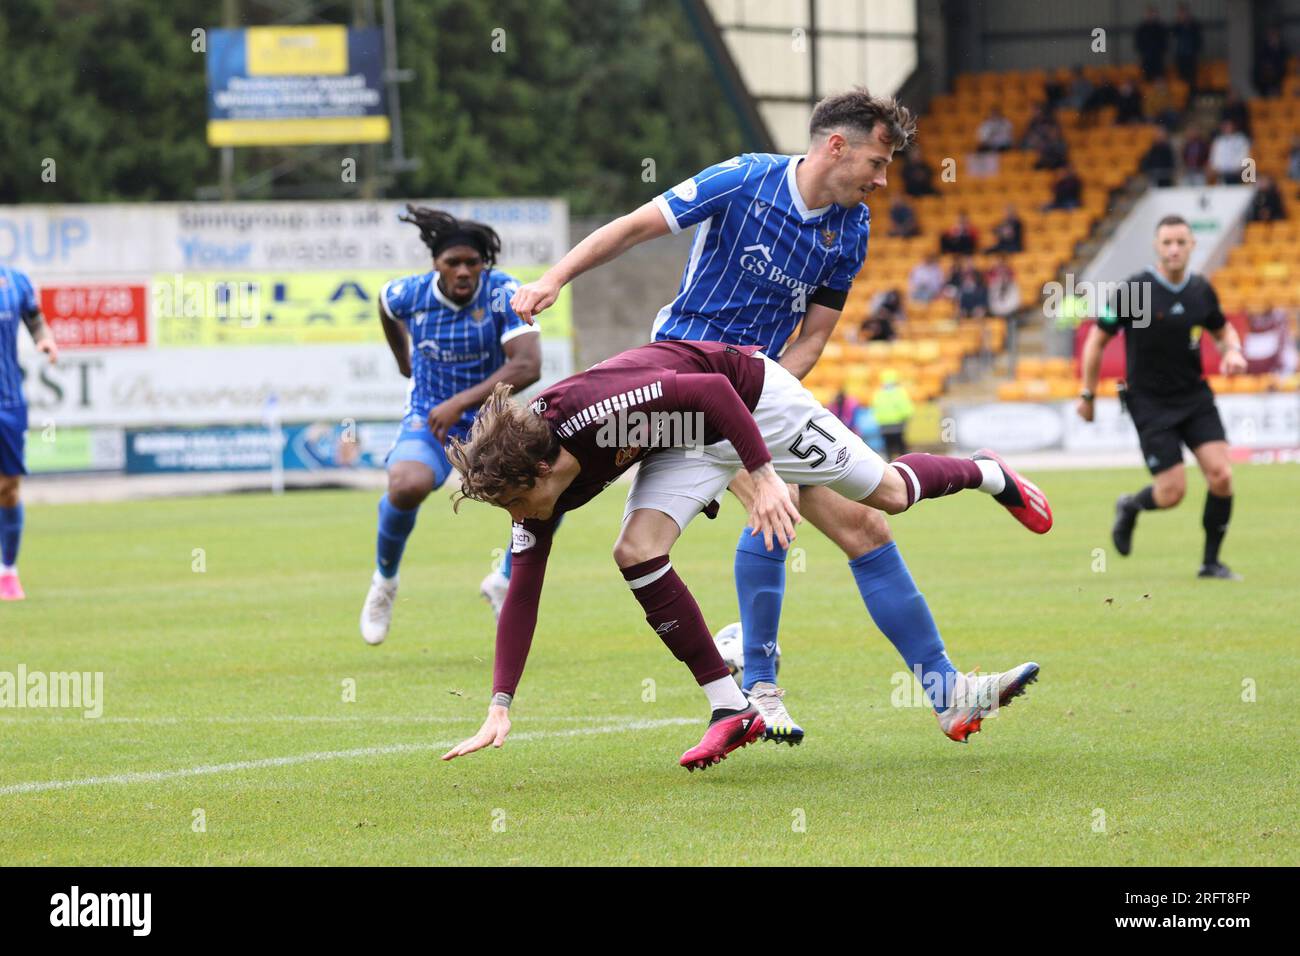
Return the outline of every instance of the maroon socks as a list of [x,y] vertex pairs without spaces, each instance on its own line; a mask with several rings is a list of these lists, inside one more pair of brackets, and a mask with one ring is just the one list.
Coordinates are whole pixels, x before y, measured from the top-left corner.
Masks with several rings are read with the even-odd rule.
[[907,490],[909,507],[924,498],[938,498],[964,490],[980,488],[984,481],[984,473],[979,463],[971,459],[940,456],[923,453],[911,453],[902,456],[890,464],[904,477]]
[[720,655],[696,601],[673,569],[666,554],[620,570],[645,612],[647,621],[675,657],[687,665],[699,685],[729,676],[729,670]]

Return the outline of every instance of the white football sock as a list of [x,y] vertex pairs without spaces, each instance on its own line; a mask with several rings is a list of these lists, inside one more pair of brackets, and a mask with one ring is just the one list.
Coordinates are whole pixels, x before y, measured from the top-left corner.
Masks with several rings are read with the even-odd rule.
[[748,706],[748,702],[733,678],[729,675],[717,679],[701,686],[708,700],[711,710],[715,711],[719,709],[742,710]]
[[976,463],[982,472],[983,480],[979,487],[980,491],[993,495],[999,494],[1005,489],[1006,483],[1005,475],[997,462],[987,459],[977,459]]
[[16,573],[16,565],[11,565],[5,564],[0,566],[0,574],[8,575],[9,574]]

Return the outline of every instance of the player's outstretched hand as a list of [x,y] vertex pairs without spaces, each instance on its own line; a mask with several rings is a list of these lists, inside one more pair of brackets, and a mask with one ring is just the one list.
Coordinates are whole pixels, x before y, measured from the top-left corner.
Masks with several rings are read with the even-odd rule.
[[511,299],[510,305],[514,312],[526,323],[530,325],[535,324],[535,316],[553,304],[557,299],[561,287],[544,276],[536,281],[521,285]]
[[449,761],[457,757],[469,754],[482,749],[490,745],[498,749],[502,746],[511,729],[508,707],[498,705],[490,705],[486,720],[477,734],[455,746],[442,756],[442,760]]
[[1094,402],[1080,398],[1076,404],[1076,410],[1081,419],[1087,422],[1093,422],[1095,410]]
[[753,483],[753,494],[749,506],[751,534],[762,534],[766,550],[772,550],[774,541],[786,549],[795,538],[794,526],[802,521],[785,482],[777,474],[769,462],[761,468],[750,473]]
[[58,352],[58,348],[52,336],[47,336],[40,341],[37,345],[37,349],[46,355],[51,365],[57,364]]
[[1240,349],[1231,349],[1221,358],[1221,371],[1226,377],[1247,372],[1248,364]]

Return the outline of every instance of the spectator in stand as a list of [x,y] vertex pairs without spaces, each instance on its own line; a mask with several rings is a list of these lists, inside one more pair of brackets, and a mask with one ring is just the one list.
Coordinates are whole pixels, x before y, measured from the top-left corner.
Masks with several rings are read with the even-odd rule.
[[941,294],[944,284],[944,276],[937,254],[931,253],[913,267],[909,275],[909,298],[915,302],[925,303],[933,300]]
[[1244,162],[1249,157],[1250,141],[1236,126],[1231,120],[1225,120],[1221,125],[1219,135],[1215,137],[1210,147],[1208,165],[1220,184],[1239,184],[1243,183]]
[[898,328],[905,320],[901,295],[898,291],[890,289],[877,294],[870,306],[867,318],[862,322],[857,337],[858,341],[891,341],[898,336]]
[[1015,273],[1006,255],[1000,255],[997,264],[988,272],[988,294],[989,310],[993,315],[1004,318],[1010,318],[1021,306],[1021,295]]
[[1153,3],[1147,7],[1144,17],[1135,34],[1135,44],[1141,63],[1144,77],[1149,81],[1163,75],[1165,71],[1165,60],[1169,37],[1167,28],[1161,19],[1157,7]]
[[923,158],[919,148],[914,148],[907,157],[903,172],[903,182],[906,194],[913,197],[936,195],[937,191],[933,184],[933,170]]
[[1281,195],[1276,184],[1270,176],[1260,176],[1252,201],[1249,214],[1250,221],[1268,222],[1282,220],[1286,218]]
[[1059,106],[1068,105],[1067,99],[1068,93],[1068,80],[1064,82],[1059,82],[1053,78],[1046,81],[1043,88],[1046,110],[1054,115]]
[[893,369],[886,369],[881,372],[880,386],[872,396],[872,410],[886,444],[886,460],[893,460],[907,453],[904,437],[906,424],[914,412],[914,406],[908,393],[899,380],[898,372]]
[[855,418],[860,407],[859,403],[841,388],[837,393],[834,399],[825,407],[846,425],[853,429]]
[[1221,108],[1220,121],[1229,120],[1233,122],[1237,129],[1249,138],[1251,134],[1251,123],[1248,105],[1235,89],[1229,91]]
[[1037,170],[1051,170],[1061,168],[1068,164],[1068,146],[1059,128],[1053,127],[1038,153],[1038,158],[1032,167]]
[[1136,86],[1131,81],[1125,80],[1119,88],[1115,103],[1116,107],[1115,123],[1120,125],[1144,122],[1144,115],[1142,97]]
[[961,268],[955,288],[955,302],[958,316],[962,318],[982,318],[988,315],[989,307],[989,289],[983,274],[977,269],[972,261],[968,259]]
[[1082,111],[1093,92],[1094,86],[1085,74],[1082,65],[1076,64],[1072,69],[1072,74],[1068,84],[1063,102],[1066,107],[1078,111]]
[[996,242],[987,249],[986,253],[1017,253],[1023,251],[1023,224],[1017,213],[1015,205],[1007,204],[1004,218],[995,225],[993,231]]
[[1066,167],[1059,172],[1053,186],[1053,200],[1043,207],[1044,211],[1077,209],[1081,205],[1082,181],[1071,165]]
[[959,283],[964,270],[971,261],[970,259],[959,259],[954,256],[951,266],[945,279],[942,294],[945,298],[956,300]]
[[1194,126],[1185,136],[1182,153],[1183,174],[1181,180],[1182,185],[1205,185],[1210,145],[1202,129]]
[[1197,92],[1197,71],[1202,44],[1201,29],[1200,25],[1192,16],[1188,4],[1184,2],[1179,4],[1175,22],[1171,30],[1174,61],[1177,72],[1187,84],[1192,95]]
[[1176,164],[1174,151],[1170,143],[1167,131],[1161,127],[1157,127],[1154,141],[1140,160],[1139,169],[1147,178],[1149,184],[1158,187],[1168,187],[1173,185]]
[[1033,112],[1026,126],[1025,133],[1021,141],[1021,148],[1027,150],[1038,151],[1047,143],[1054,133],[1059,133],[1059,127],[1055,119],[1043,104],[1036,104]]
[[1171,131],[1177,129],[1181,119],[1181,113],[1177,99],[1164,77],[1160,77],[1153,82],[1144,100],[1144,107],[1147,120]]
[[953,253],[967,255],[972,254],[977,246],[977,233],[970,221],[966,212],[961,211],[955,224],[942,234],[940,238],[940,251],[946,253]]
[[981,152],[1001,152],[1013,148],[1014,129],[1010,120],[995,105],[977,130],[977,150]]
[[902,197],[898,197],[892,203],[890,209],[890,227],[887,234],[892,237],[910,238],[919,234],[920,226],[912,206]]
[[1280,93],[1287,70],[1289,52],[1282,39],[1281,31],[1276,27],[1270,27],[1255,56],[1254,79],[1255,87],[1261,97],[1277,97]]
[[[1288,176],[1295,184],[1300,185],[1300,135],[1293,136],[1288,161]],[[1296,194],[1300,196],[1300,191]]]
[[1081,109],[1080,126],[1090,126],[1094,124],[1097,118],[1097,113],[1105,107],[1114,105],[1117,95],[1115,88],[1109,81],[1105,80],[1095,85]]

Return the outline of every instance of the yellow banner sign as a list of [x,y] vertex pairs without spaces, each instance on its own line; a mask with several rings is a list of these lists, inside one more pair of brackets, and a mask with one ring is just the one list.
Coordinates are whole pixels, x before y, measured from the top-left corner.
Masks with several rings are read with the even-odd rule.
[[387,143],[391,137],[391,124],[388,116],[360,116],[354,117],[310,118],[267,120],[210,120],[207,125],[207,142],[214,147],[241,147],[250,146],[373,143]]
[[322,26],[270,27],[251,27],[245,30],[247,67],[249,76],[270,75],[341,75],[348,71],[348,36],[346,27],[339,25]]
[[[384,343],[378,312],[378,295],[384,284],[395,276],[386,270],[330,273],[180,273],[154,276],[150,303],[154,324],[154,342],[163,347]],[[571,337],[571,303],[568,288],[541,318],[543,334],[549,339]],[[509,271],[523,283],[542,275],[544,266]]]

